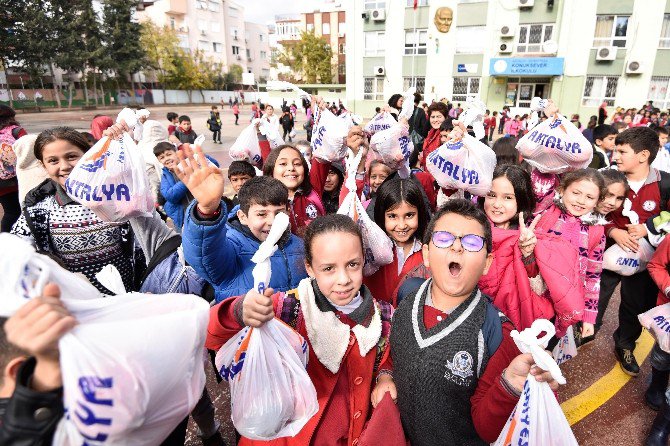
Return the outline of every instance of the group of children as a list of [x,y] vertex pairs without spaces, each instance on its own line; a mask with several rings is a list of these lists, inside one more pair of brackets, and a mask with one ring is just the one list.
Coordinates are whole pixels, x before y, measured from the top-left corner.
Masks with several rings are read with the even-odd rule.
[[[618,133],[606,125],[595,127],[594,162],[617,169],[581,169],[558,176],[542,174],[520,163],[518,156],[496,166],[490,192],[483,197],[451,198],[437,206],[438,187],[419,166],[405,179],[379,160],[362,161],[356,172],[356,191],[372,220],[393,241],[393,261],[364,277],[366,254],[360,227],[349,217],[335,213],[346,194],[344,165],[314,157],[308,146],[286,144],[272,150],[263,159],[261,176],[248,161],[233,161],[227,176],[236,195],[224,198],[224,172],[198,147],[190,146],[196,138],[187,116],[173,117],[179,148],[168,142],[158,143],[152,151],[164,167],[160,189],[181,241],[186,262],[214,289],[206,347],[214,352],[245,326],[259,327],[276,316],[306,338],[309,348],[307,371],[315,387],[320,409],[296,436],[273,440],[272,444],[301,445],[343,444],[482,445],[495,441],[517,403],[529,374],[557,389],[553,376],[535,365],[531,355],[519,352],[510,335],[511,329],[524,330],[537,318],[550,319],[557,329],[550,350],[571,326],[580,346],[595,338],[614,289],[621,282],[620,325],[614,335],[616,356],[626,374],[637,375],[640,370],[633,353],[641,328],[636,316],[654,306],[659,289],[666,296],[670,275],[664,267],[625,277],[602,268],[604,249],[614,244],[636,252],[640,239],[657,234],[652,219],[669,206],[670,176],[650,166],[659,151],[661,130],[640,126]],[[32,307],[44,307],[30,320],[34,327],[24,335],[26,309],[5,324],[6,338],[21,350],[2,349],[3,378],[17,386],[0,387],[0,397],[7,397],[7,416],[18,417],[31,398],[58,398],[57,339],[72,326],[71,317],[54,296],[58,292],[49,286]],[[12,231],[33,240],[72,271],[81,271],[94,282],[93,269],[67,248],[63,224],[83,207],[67,199],[61,188],[66,177],[88,147],[69,133],[48,131],[40,135],[35,149],[50,178],[30,195],[26,213]],[[107,260],[118,265],[130,290],[136,287],[134,266],[153,257],[149,251],[141,261],[127,249],[128,233],[146,239],[145,232],[165,231],[165,224],[141,228],[136,224],[101,223],[89,210],[87,225],[104,234],[112,249],[103,250]],[[670,373],[670,355],[656,348],[652,384],[646,398],[661,409],[650,434],[654,444],[665,444],[670,433],[670,409],[664,395]],[[287,213],[291,223],[271,257],[272,274],[268,289],[261,293],[253,289],[252,256],[267,238],[277,214]],[[465,131],[434,103],[427,111],[433,133],[428,133],[420,160],[446,140]],[[355,153],[369,151],[369,136],[357,125],[350,130],[345,143]],[[393,416],[375,424],[375,413],[399,413],[400,427],[393,430]],[[0,428],[0,439],[21,435],[5,421]],[[631,224],[623,210],[624,199],[639,217],[639,224]],[[670,241],[658,247],[655,258],[670,258]],[[204,444],[221,444],[220,436],[204,434]],[[126,128],[118,123],[106,131],[116,137]],[[25,354],[34,358],[22,365],[14,359]],[[243,437],[238,444],[261,444]],[[57,329],[37,321],[47,317]],[[62,218],[55,227],[48,214]],[[497,125],[488,123],[487,138]]]

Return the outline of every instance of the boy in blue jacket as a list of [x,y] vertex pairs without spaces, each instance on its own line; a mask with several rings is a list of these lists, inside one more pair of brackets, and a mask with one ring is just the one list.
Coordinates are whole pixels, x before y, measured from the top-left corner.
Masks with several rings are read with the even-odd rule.
[[[253,287],[252,271],[255,265],[251,260],[260,245],[267,237],[275,217],[279,213],[288,211],[288,191],[282,183],[271,177],[255,177],[247,181],[240,189],[238,194],[240,209],[226,219],[228,210],[221,198],[224,190],[224,175],[220,169],[196,161],[190,148],[178,153],[183,172],[175,168],[176,174],[195,199],[186,212],[182,243],[186,260],[200,276],[212,284],[215,290],[215,300],[219,302],[229,297],[243,295]],[[295,288],[301,280],[307,276],[304,266],[304,252],[302,240],[287,230],[278,243],[278,248],[271,258],[272,277],[269,285],[276,291],[285,291]],[[203,159],[202,149],[196,148],[199,159]]]
[[[154,154],[163,167],[160,187],[160,191],[166,202],[164,206],[165,212],[173,221],[175,230],[180,234],[184,221],[184,213],[193,198],[186,187],[179,179],[175,172],[179,160],[177,156],[177,151],[174,145],[168,142],[161,142],[156,145],[153,150]],[[206,155],[206,158],[218,167],[218,161]]]

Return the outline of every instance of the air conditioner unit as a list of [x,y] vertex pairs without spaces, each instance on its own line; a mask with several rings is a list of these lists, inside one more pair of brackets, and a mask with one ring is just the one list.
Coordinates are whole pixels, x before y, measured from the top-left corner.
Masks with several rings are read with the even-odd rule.
[[361,16],[364,20],[369,20],[370,16],[370,12],[368,11],[364,11]]
[[374,9],[373,11],[372,9],[370,14],[373,20],[374,21],[381,22],[386,20],[386,10],[384,9]]
[[639,74],[643,72],[643,69],[642,65],[639,61],[635,60],[630,60],[627,62],[626,69],[626,73],[629,74]]
[[236,35],[234,35],[233,38],[234,41],[238,41],[238,36]]
[[237,55],[236,59],[238,60],[238,61],[242,59],[240,55]]
[[596,49],[596,61],[611,61],[616,59],[617,52],[618,48],[616,47],[600,47]]
[[206,35],[206,31],[205,30],[201,30],[200,33],[202,36]]
[[500,29],[500,37],[503,38],[513,37],[515,36],[516,28],[512,26],[508,25],[503,25]]
[[536,0],[517,0],[517,4],[519,8],[530,8],[534,6],[534,1]]
[[377,76],[384,76],[385,74],[385,67],[383,66],[375,66],[374,69],[374,74]]
[[187,26],[183,25],[185,26],[180,26],[179,29],[180,32],[188,32],[189,29],[188,26]]
[[513,49],[513,45],[510,43],[501,43],[499,47],[499,53],[504,54],[508,54],[512,53]]

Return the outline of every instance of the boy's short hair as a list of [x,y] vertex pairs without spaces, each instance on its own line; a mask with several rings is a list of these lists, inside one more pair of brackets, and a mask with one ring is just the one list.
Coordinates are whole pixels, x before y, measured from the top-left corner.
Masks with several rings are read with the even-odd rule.
[[270,205],[280,206],[288,204],[288,189],[277,179],[267,176],[256,176],[244,183],[238,193],[238,197],[241,211],[248,215],[250,207],[254,204],[263,206]]
[[628,144],[635,153],[639,153],[644,150],[649,151],[650,155],[648,161],[651,165],[657,154],[659,146],[658,134],[653,130],[647,127],[635,127],[626,130],[618,134],[615,140],[615,145],[621,145]]
[[451,132],[454,128],[453,124],[452,119],[445,119],[440,126],[440,131],[444,131]]
[[167,120],[171,122],[175,119],[178,118],[178,114],[173,112],[168,112],[167,115]]
[[236,160],[231,163],[229,167],[228,174],[229,179],[234,176],[241,175],[247,175],[251,178],[254,178],[256,176],[256,172],[253,166],[248,162],[244,160]]
[[448,201],[442,206],[437,211],[433,216],[428,225],[424,234],[423,241],[424,244],[429,244],[431,240],[437,221],[446,214],[453,213],[469,219],[472,219],[480,223],[483,229],[486,249],[488,254],[492,252],[492,234],[490,224],[484,212],[475,204],[469,200],[463,199],[454,199]]
[[212,105],[211,108],[213,110],[215,110],[219,108],[215,105]]
[[611,124],[611,126],[618,132],[623,129],[627,128],[627,124],[621,121]]
[[667,127],[665,127],[657,125],[652,125],[648,127],[655,131],[657,135],[662,134],[669,135],[670,133],[670,132]]
[[17,357],[28,356],[24,351],[12,344],[7,340],[6,333],[4,329],[4,326],[8,319],[4,317],[0,317],[0,385],[4,384],[3,381],[3,372],[8,363]]
[[172,143],[168,142],[160,142],[154,146],[153,151],[154,155],[157,157],[167,151],[173,151],[177,152],[175,147]]
[[186,121],[191,122],[191,121],[190,117],[186,115],[182,115],[181,117],[180,115],[178,119],[179,123]]
[[611,125],[607,124],[597,125],[593,130],[593,138],[594,142],[599,139],[600,141],[604,140],[607,136],[612,135],[617,135],[619,131]]

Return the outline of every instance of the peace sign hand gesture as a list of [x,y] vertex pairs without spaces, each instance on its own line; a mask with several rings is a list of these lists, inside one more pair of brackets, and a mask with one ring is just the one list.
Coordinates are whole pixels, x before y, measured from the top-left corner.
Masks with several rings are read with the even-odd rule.
[[200,146],[195,146],[195,154],[190,147],[186,147],[176,153],[180,161],[177,168],[173,171],[189,190],[198,203],[198,207],[200,211],[206,214],[212,214],[218,210],[224,190],[224,176],[221,169],[209,164]]
[[524,218],[523,213],[519,213],[519,228],[520,232],[519,241],[519,247],[521,251],[524,258],[528,257],[532,254],[537,243],[537,239],[535,235],[534,231],[540,219],[541,215],[536,216],[528,227],[526,227]]

